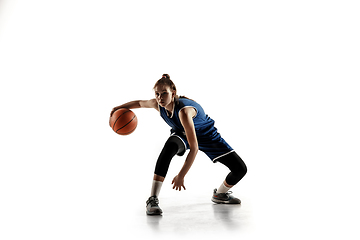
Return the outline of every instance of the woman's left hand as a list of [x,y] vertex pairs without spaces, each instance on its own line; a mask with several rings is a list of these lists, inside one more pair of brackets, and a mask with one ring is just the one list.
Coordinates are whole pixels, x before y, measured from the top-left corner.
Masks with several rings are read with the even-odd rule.
[[175,176],[172,182],[173,185],[174,183],[173,189],[181,191],[181,187],[185,188],[183,189],[186,190],[185,186],[184,185],[184,178],[182,178],[177,175],[178,176]]

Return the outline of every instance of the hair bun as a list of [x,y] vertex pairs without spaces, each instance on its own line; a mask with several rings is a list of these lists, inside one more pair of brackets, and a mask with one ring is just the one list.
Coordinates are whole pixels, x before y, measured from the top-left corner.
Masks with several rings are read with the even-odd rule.
[[166,78],[170,79],[170,76],[168,74],[164,74],[163,73],[162,78]]

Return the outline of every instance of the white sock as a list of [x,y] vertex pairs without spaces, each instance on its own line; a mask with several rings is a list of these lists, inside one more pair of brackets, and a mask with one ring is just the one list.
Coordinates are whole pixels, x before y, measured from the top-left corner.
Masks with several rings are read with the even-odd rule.
[[149,196],[158,196],[163,183],[164,182],[153,180],[152,188],[151,191],[151,195]]
[[222,183],[220,187],[217,189],[217,193],[225,193],[232,187],[226,187],[224,183]]

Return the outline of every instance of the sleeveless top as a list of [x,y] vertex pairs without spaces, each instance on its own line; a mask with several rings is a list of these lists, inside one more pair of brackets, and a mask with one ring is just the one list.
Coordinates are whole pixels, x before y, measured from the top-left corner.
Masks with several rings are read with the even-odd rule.
[[171,133],[176,133],[180,134],[185,135],[185,131],[182,125],[179,117],[179,113],[181,109],[188,107],[192,107],[196,109],[196,114],[193,119],[198,142],[205,141],[209,141],[214,140],[220,137],[220,135],[215,127],[214,128],[215,121],[208,116],[204,111],[202,107],[196,102],[192,100],[185,98],[175,99],[174,109],[171,115],[165,108],[159,105],[160,115],[171,128]]
[[[170,115],[168,111],[164,107],[159,106],[160,115],[171,128],[171,133],[176,136],[180,138],[183,142],[186,148],[189,149],[189,144],[186,137],[184,129],[180,121],[179,114],[180,110],[187,107],[191,107],[195,108],[197,114],[193,118],[199,149],[202,151],[214,162],[218,161],[222,157],[234,151],[231,147],[221,136],[217,131],[218,130],[214,127],[215,121],[206,115],[202,107],[196,102],[192,100],[185,98],[175,99],[175,102],[172,114]],[[180,155],[180,156],[184,154],[183,151]]]

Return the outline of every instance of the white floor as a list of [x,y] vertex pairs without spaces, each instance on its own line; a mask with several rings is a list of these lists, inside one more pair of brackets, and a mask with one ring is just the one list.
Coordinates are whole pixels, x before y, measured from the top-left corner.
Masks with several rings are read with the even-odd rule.
[[[262,239],[329,239],[360,240],[360,203],[359,189],[360,131],[359,95],[360,18],[358,1],[221,1],[141,1],[92,1],[0,0],[0,100],[1,104],[0,135],[0,240],[104,240],[178,238],[185,239],[227,239],[231,240]],[[135,109],[139,124],[135,132],[125,137],[115,134],[108,125],[111,108],[129,101],[154,98],[152,87],[163,73],[168,73],[176,84],[179,94],[195,99],[215,121],[220,133],[244,160],[248,167],[248,175],[231,191],[244,202],[239,206],[214,205],[210,200],[213,189],[219,186],[229,171],[220,164],[214,164],[200,152],[185,179],[186,191],[176,192],[171,189],[171,179],[180,171],[185,158],[174,158],[160,194],[160,205],[164,212],[163,217],[150,217],[145,215],[145,202],[149,196],[155,162],[171,130],[154,109]]]
[[201,197],[195,197],[195,199],[187,199],[183,197],[175,198],[163,198],[160,205],[164,212],[162,216],[145,216],[143,208],[138,212],[133,220],[135,222],[129,222],[129,227],[134,226],[138,226],[138,229],[142,229],[141,235],[146,233],[154,237],[161,236],[183,236],[190,237],[200,235],[216,236],[220,235],[235,234],[244,236],[248,234],[252,231],[253,223],[253,216],[251,208],[248,203],[243,203],[243,205],[224,205],[214,204],[209,200],[209,196],[205,196]]

